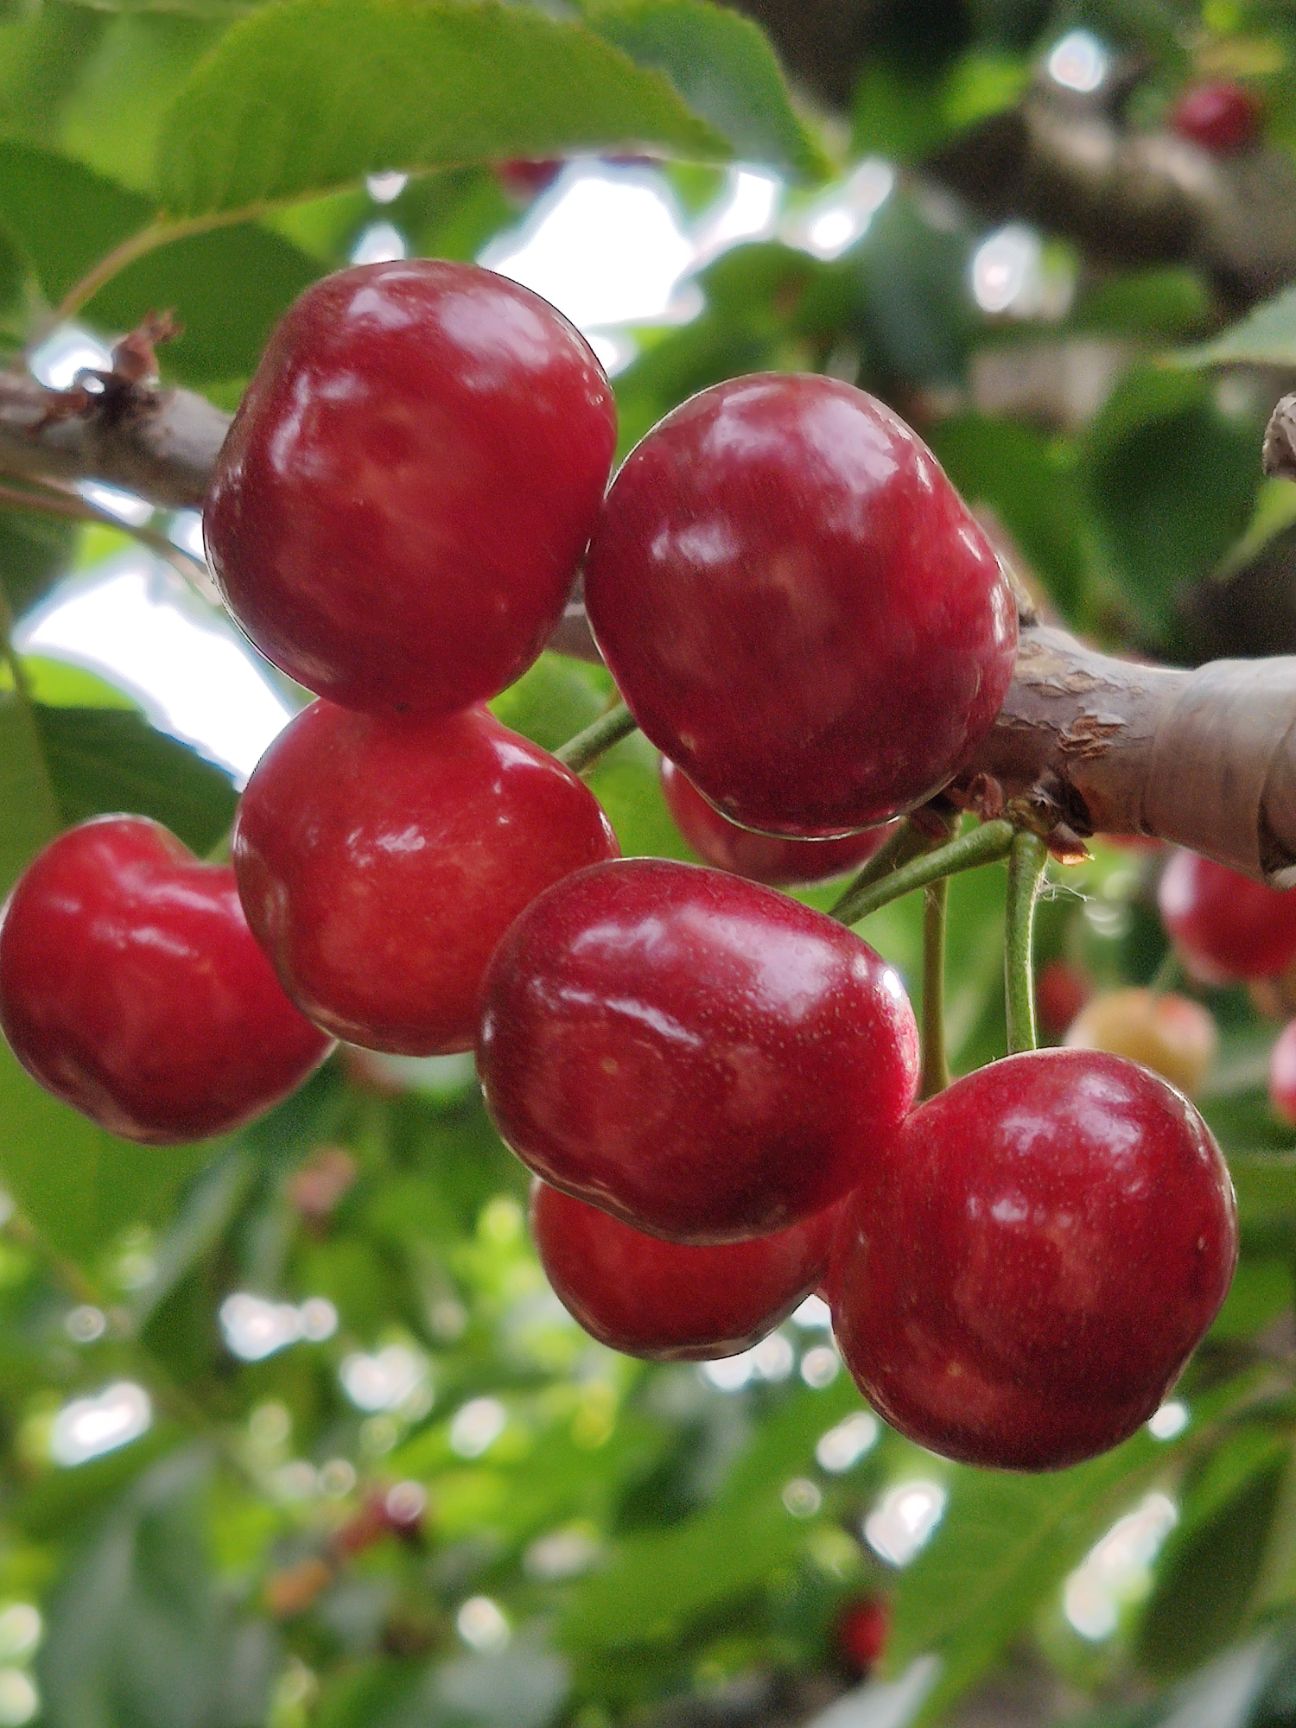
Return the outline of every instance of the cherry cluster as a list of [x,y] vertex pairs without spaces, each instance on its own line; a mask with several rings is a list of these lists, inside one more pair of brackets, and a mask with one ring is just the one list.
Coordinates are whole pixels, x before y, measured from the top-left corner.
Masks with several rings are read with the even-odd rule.
[[[993,549],[923,443],[879,401],[819,376],[758,375],[707,389],[659,422],[607,485],[615,443],[614,398],[595,356],[559,313],[525,289],[473,266],[420,260],[349,269],[309,289],[277,328],[222,450],[204,516],[209,555],[230,611],[258,650],[317,696],[271,745],[241,797],[229,867],[197,862],[152,823],[114,816],[71,830],[36,859],[13,893],[0,926],[0,1022],[21,1061],[47,1088],[116,1132],[159,1144],[228,1130],[291,1090],[339,1038],[378,1050],[427,1055],[475,1049],[488,1107],[504,1139],[536,1174],[534,1233],[554,1289],[596,1338],[645,1357],[703,1357],[744,1349],[822,1287],[846,1361],[866,1394],[902,1431],[952,1457],[1011,1468],[1056,1468],[1117,1443],[1153,1412],[1222,1302],[1237,1254],[1232,1190],[1217,1147],[1186,1098],[1134,1063],[1083,1049],[1014,1055],[915,1105],[919,1035],[900,977],[849,928],[768,886],[829,876],[872,854],[890,823],[949,786],[992,724],[1010,681],[1018,633],[1014,600]],[[633,718],[662,753],[670,807],[712,868],[621,856],[607,817],[573,768],[501,726],[483,705],[529,667],[556,626],[582,562],[589,623]]]

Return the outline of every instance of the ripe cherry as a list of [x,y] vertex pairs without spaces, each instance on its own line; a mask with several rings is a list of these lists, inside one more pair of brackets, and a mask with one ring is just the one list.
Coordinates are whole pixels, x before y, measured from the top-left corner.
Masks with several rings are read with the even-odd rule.
[[1279,975],[1296,959],[1296,891],[1277,891],[1192,852],[1174,851],[1159,881],[1158,906],[1167,932],[1188,969],[1205,983],[1220,984]]
[[794,836],[830,836],[879,823],[926,800],[952,778],[990,726],[1008,687],[1018,635],[1013,598],[991,546],[925,446],[888,408],[850,385],[820,376],[756,375],[716,385],[672,412],[633,450],[614,482],[587,558],[585,596],[591,625],[618,684],[644,732],[724,814],[749,827]]
[[264,1111],[300,1084],[327,1053],[330,1041],[288,1001],[244,920],[231,868],[199,862],[166,828],[139,816],[94,819],[60,835],[37,856],[16,885],[0,919],[0,1023],[20,1062],[46,1089],[117,1135],[152,1144],[183,1143],[228,1131]]
[[234,833],[234,864],[247,917],[290,995],[312,1019],[355,1044],[411,1055],[441,1054],[473,1047],[481,980],[492,951],[514,918],[541,891],[573,870],[617,856],[616,839],[597,801],[580,780],[552,756],[502,726],[483,708],[432,721],[392,721],[317,702],[292,721],[259,762],[243,795]]
[[650,1236],[597,1207],[538,1182],[532,1195],[531,1226],[537,1249],[551,1287],[578,1323],[601,1342],[625,1354],[661,1360],[705,1360],[731,1355],[751,1347],[783,1320],[816,1285],[827,1263],[836,1213],[832,1208],[772,1235],[716,1245],[685,1245]]
[[661,758],[661,780],[664,797],[674,821],[689,844],[706,864],[768,886],[806,886],[828,880],[859,867],[878,850],[892,831],[887,824],[832,840],[808,840],[758,833],[738,825],[715,809],[669,759]]
[[302,294],[274,332],[218,459],[204,517],[208,553],[231,612],[261,653],[317,694],[365,711],[445,714],[491,696],[514,680],[538,654],[561,612],[601,502],[615,443],[615,408],[604,372],[582,337],[555,309],[523,287],[473,265],[415,260],[356,267],[325,278]]
[[844,1208],[830,1275],[835,1330],[846,1363],[877,1411],[909,1438],[947,1457],[999,1469],[1050,1469],[1077,1463],[1124,1440],[1153,1414],[1222,1304],[1238,1253],[1236,1211],[1227,1169],[1205,1123],[1183,1096],[1140,1067],[1102,1052],[1050,1050],[1007,1058],[960,1080],[920,1107],[874,1161]]
[[1080,969],[1065,960],[1058,959],[1049,962],[1040,969],[1035,986],[1037,1011],[1042,1030],[1052,1039],[1059,1038],[1072,1023],[1092,994],[1092,983]]
[[834,1627],[837,1653],[848,1671],[859,1677],[867,1676],[874,1668],[884,1653],[890,1630],[890,1609],[886,1601],[880,1597],[866,1596],[847,1603],[839,1613]]
[[822,915],[770,890],[700,867],[646,858],[603,865],[570,877],[532,903],[501,942],[484,984],[479,1066],[489,1108],[506,1142],[543,1179],[651,1233],[683,1242],[716,1243],[774,1233],[828,1206],[853,1186],[904,1117],[916,1085],[917,1037],[912,1010],[897,975],[860,939]]
[[1261,132],[1262,106],[1254,94],[1232,80],[1214,80],[1193,85],[1182,94],[1171,111],[1171,127],[1179,135],[1215,155],[1233,154],[1256,142]]
[[1176,993],[1158,993],[1144,988],[1127,988],[1099,994],[1091,999],[1068,1028],[1064,1042],[1068,1047],[1103,1051],[1137,1062],[1172,1083],[1189,1096],[1196,1096],[1207,1078],[1218,1048],[1218,1033],[1213,1016],[1199,1003]]
[[1285,1123],[1296,1125],[1296,1019],[1286,1025],[1271,1049],[1269,1071],[1269,1096],[1274,1113]]

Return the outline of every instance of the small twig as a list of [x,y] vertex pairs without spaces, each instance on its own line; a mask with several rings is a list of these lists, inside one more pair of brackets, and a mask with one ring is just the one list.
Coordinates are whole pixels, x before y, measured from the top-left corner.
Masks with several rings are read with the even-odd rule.
[[1274,408],[1267,426],[1262,449],[1262,464],[1265,475],[1296,480],[1296,395],[1289,394],[1281,398]]

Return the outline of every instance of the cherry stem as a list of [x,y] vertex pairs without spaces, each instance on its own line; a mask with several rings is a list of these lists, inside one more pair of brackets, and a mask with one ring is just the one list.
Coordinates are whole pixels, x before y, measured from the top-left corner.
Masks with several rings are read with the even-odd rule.
[[1001,819],[984,823],[967,834],[925,853],[896,869],[880,881],[857,893],[853,886],[831,914],[841,922],[854,925],[895,899],[947,876],[1001,859],[1008,855],[1015,830],[1010,822]]
[[1035,1004],[1033,956],[1034,919],[1038,893],[1048,855],[1046,845],[1038,835],[1024,828],[1013,835],[1010,848],[1006,913],[1005,960],[1005,989],[1008,1053],[1013,1054],[1035,1050],[1038,1043]]
[[932,849],[935,840],[911,820],[906,820],[892,834],[884,844],[862,867],[829,911],[828,915],[843,922],[850,922],[843,915],[843,909],[848,908],[854,899],[875,883],[890,876],[902,865]]
[[922,1047],[919,1096],[926,1099],[945,1089],[950,1081],[945,1038],[944,1003],[945,966],[949,877],[943,877],[924,888],[923,937]]
[[635,731],[638,725],[627,706],[619,702],[554,752],[557,759],[577,774],[583,773],[598,760],[603,753]]

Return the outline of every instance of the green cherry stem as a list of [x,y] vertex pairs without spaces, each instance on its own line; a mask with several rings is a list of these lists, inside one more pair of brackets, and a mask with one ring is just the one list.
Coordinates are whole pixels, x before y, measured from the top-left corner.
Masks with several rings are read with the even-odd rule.
[[1010,1055],[1037,1049],[1033,963],[1033,934],[1035,909],[1048,849],[1038,835],[1028,830],[1017,830],[1011,841],[1006,909],[1005,978],[1007,1038]]
[[827,914],[843,923],[851,921],[842,914],[856,898],[878,881],[888,878],[902,865],[932,849],[933,841],[912,819],[900,824],[884,844],[862,867]]
[[603,753],[635,731],[637,726],[633,716],[625,704],[619,702],[554,752],[556,757],[575,773],[580,774],[595,763]]
[[944,1013],[945,963],[949,878],[943,877],[924,888],[923,937],[922,1047],[919,1095],[924,1100],[943,1090],[950,1080],[946,1048]]
[[897,868],[878,882],[858,891],[854,885],[833,910],[832,915],[842,922],[853,925],[895,899],[947,876],[1008,856],[1014,832],[1012,824],[1004,819],[984,823],[949,843],[928,851]]

